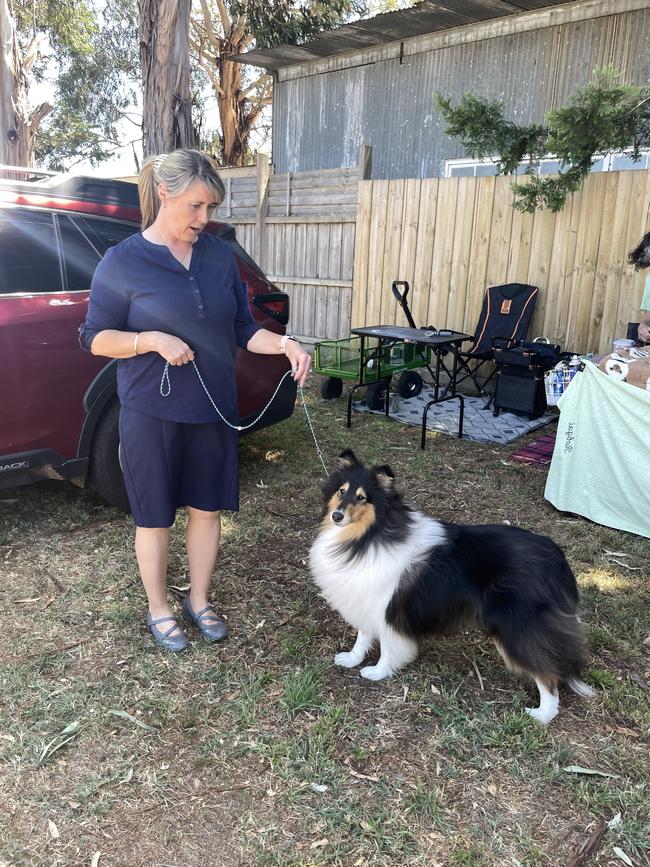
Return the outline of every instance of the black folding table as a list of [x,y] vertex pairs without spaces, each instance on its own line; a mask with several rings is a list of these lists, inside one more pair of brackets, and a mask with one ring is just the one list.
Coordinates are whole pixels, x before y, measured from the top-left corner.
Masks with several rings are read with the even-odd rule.
[[[364,358],[365,339],[370,338],[378,339],[380,345],[385,342],[400,341],[429,347],[435,358],[435,366],[433,370],[423,358],[423,366],[427,366],[432,376],[434,391],[434,398],[426,404],[423,412],[421,442],[421,448],[425,449],[426,439],[426,424],[428,412],[431,406],[449,400],[458,400],[460,406],[458,436],[462,438],[464,403],[462,395],[456,393],[456,383],[458,368],[458,351],[461,343],[471,338],[470,335],[448,330],[422,329],[389,325],[378,325],[351,329],[351,333],[360,337],[360,356]],[[347,427],[351,427],[352,400],[355,389],[368,385],[364,380],[364,367],[360,365],[360,381],[352,386],[348,396]],[[387,389],[385,400],[385,414],[389,417],[389,394]],[[381,381],[380,352],[379,352],[376,381]],[[448,381],[442,386],[440,380],[443,371],[448,375]],[[444,361],[444,357],[448,352],[451,356],[451,367]]]

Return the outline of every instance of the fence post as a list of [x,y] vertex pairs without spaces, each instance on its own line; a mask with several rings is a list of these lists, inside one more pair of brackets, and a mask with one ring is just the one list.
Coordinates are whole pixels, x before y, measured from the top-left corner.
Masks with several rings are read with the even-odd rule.
[[366,145],[361,145],[360,149],[359,166],[359,180],[370,180],[372,177],[372,146]]
[[268,212],[268,191],[269,169],[269,159],[266,154],[258,153],[257,158],[256,210],[255,233],[255,260],[264,271],[266,267],[266,216]]

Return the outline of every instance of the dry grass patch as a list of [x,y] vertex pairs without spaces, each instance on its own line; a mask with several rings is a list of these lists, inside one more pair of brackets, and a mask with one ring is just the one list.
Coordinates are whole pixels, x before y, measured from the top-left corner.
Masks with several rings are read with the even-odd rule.
[[[156,651],[143,625],[144,599],[134,565],[131,519],[99,502],[91,492],[52,483],[0,493],[0,610],[3,616],[0,747],[0,863],[54,867],[164,865],[302,865],[401,865],[417,867],[566,865],[600,818],[622,817],[590,864],[615,865],[615,845],[637,866],[650,860],[650,789],[647,781],[650,683],[648,541],[557,513],[543,498],[545,471],[508,461],[521,442],[503,447],[432,436],[423,455],[418,448],[418,431],[375,417],[355,416],[351,432],[344,428],[344,401],[320,402],[316,381],[307,392],[327,460],[348,445],[367,461],[391,463],[401,489],[424,510],[446,519],[475,523],[509,521],[548,534],[564,547],[579,579],[591,645],[589,679],[599,692],[592,703],[565,694],[560,716],[545,731],[522,713],[535,690],[506,671],[491,645],[474,632],[426,644],[416,663],[392,681],[372,684],[332,665],[333,654],[351,642],[350,630],[317,597],[305,564],[320,514],[319,464],[299,406],[293,418],[242,442],[242,510],[226,520],[215,599],[229,620],[232,638],[213,648],[192,635],[191,650],[175,658]],[[183,519],[180,515],[172,537],[169,586],[178,600],[187,582]]]

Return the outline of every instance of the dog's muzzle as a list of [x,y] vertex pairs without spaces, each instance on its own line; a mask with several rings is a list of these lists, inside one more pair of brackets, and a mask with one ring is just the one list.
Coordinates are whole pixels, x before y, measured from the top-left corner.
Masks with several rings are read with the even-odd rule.
[[338,523],[342,522],[345,516],[344,512],[340,510],[334,510],[331,515],[332,521],[338,524]]

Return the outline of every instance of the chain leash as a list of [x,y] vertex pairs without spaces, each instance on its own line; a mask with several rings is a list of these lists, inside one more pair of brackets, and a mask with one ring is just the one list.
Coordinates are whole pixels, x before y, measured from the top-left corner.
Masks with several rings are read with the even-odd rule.
[[[230,428],[239,432],[252,428],[263,416],[268,410],[279,391],[285,379],[293,372],[289,369],[280,380],[272,396],[263,409],[253,421],[246,425],[233,425],[229,420],[225,418],[216,404],[206,386],[195,361],[191,361],[202,387],[212,406],[222,421]],[[318,442],[307,406],[303,387],[299,385],[299,390],[308,425],[314,440],[317,455],[322,465],[326,475],[328,475],[328,470],[323,458],[323,453]],[[167,398],[171,393],[171,382],[169,374],[170,363],[166,361],[161,379],[160,388],[161,396]]]
[[304,390],[302,386],[299,386],[299,389],[304,410],[309,428],[313,438],[317,455],[323,468],[326,477],[330,474],[323,458],[323,452],[319,445],[308,409],[304,394]]

